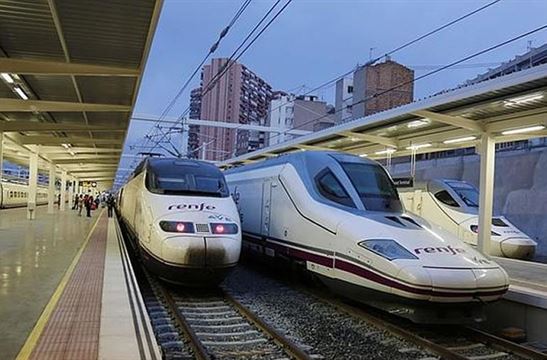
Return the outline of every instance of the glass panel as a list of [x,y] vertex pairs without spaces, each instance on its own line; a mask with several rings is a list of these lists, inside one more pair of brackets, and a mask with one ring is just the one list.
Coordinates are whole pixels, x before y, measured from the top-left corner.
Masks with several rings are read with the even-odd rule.
[[366,209],[371,211],[398,212],[402,212],[402,206],[396,189],[389,177],[381,166],[374,164],[352,163],[340,163],[350,179]]
[[326,172],[320,173],[316,181],[318,189],[322,196],[327,199],[346,206],[355,207],[353,202],[341,184],[334,175],[331,171],[327,170]]
[[438,200],[447,205],[454,207],[459,207],[459,205],[456,201],[446,190],[442,190],[442,191],[436,193],[435,196]]
[[476,188],[469,184],[464,183],[460,182],[448,182],[449,186],[453,189],[466,205],[472,207],[479,207],[479,194]]

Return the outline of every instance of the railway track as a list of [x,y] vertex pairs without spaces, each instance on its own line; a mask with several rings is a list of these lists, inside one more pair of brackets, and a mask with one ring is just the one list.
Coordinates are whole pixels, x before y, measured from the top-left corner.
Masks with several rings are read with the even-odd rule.
[[220,289],[206,291],[172,288],[156,280],[152,275],[146,274],[150,286],[145,297],[145,303],[151,304],[148,308],[156,334],[166,359],[271,359],[319,359],[323,357],[309,355],[291,340],[270,326],[231,296]]
[[528,359],[547,360],[547,355],[529,347],[514,343],[477,329],[463,326],[423,326],[385,314],[378,313],[374,310],[365,309],[361,306],[349,304],[339,299],[327,296],[318,291],[306,288],[302,290],[342,311],[352,315],[410,341],[419,346],[432,352],[443,359],[450,360],[505,360]]

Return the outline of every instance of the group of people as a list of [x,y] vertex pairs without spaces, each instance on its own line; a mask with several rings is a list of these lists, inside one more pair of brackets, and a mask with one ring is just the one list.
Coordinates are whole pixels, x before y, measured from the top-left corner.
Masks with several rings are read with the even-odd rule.
[[106,206],[108,210],[108,217],[112,217],[115,203],[115,200],[112,194],[103,194],[94,198],[91,194],[76,194],[74,198],[73,203],[72,209],[78,211],[78,216],[82,216],[82,212],[85,207],[87,217],[91,217],[91,211],[96,209],[100,206],[104,208]]

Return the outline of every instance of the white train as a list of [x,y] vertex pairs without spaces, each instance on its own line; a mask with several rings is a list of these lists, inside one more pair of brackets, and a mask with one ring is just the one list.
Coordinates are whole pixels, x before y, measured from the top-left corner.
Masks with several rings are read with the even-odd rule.
[[347,296],[419,322],[459,323],[482,319],[482,305],[500,298],[507,290],[509,285],[508,276],[502,268],[447,232],[430,226],[420,218],[405,213],[396,189],[387,173],[378,163],[352,155],[332,152],[306,151],[290,154],[229,170],[225,174],[240,213],[244,239],[244,249],[254,251],[277,260],[286,259],[301,265],[318,277],[332,289]]
[[144,264],[153,272],[165,280],[191,286],[211,285],[220,281],[238,263],[241,247],[241,235],[240,224],[236,206],[230,195],[223,175],[217,167],[208,163],[190,160],[159,158],[148,158],[139,165],[129,181],[119,192],[117,206],[122,218],[141,254]]
[[[478,239],[478,211],[479,195],[477,190],[472,184],[463,181],[436,179],[408,188],[400,188],[399,192],[406,209],[440,226],[455,235],[461,240],[476,247]],[[492,219],[491,246],[491,255],[522,259],[528,259],[534,256],[537,243],[530,238],[502,216],[497,216]]]
[[[0,208],[5,208],[20,207],[27,206],[28,200],[28,185],[19,183],[11,182],[0,182]],[[37,194],[36,205],[43,205],[48,203],[48,189],[43,186],[37,186]]]

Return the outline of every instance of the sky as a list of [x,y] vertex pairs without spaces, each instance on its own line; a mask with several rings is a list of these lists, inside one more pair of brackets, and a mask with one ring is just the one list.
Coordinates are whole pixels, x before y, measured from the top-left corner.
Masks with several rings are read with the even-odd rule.
[[[304,85],[310,89],[349,70],[373,57],[379,56],[411,40],[492,1],[469,0],[294,0],[240,60],[277,90],[291,90]],[[205,55],[244,0],[165,0],[139,92],[134,113],[159,116]],[[419,76],[431,70],[431,66],[447,64],[543,25],[547,23],[547,0],[502,0],[496,4],[393,55],[392,59],[415,70],[415,76]],[[415,83],[415,100],[458,85],[492,67],[527,51],[528,41],[534,46],[540,46],[547,42],[547,31],[542,31],[469,61],[470,67],[446,70]],[[253,0],[215,52],[214,57],[228,57],[269,8],[276,0]],[[137,148],[131,150],[130,146],[140,142],[152,124],[148,122],[132,121],[125,144],[125,152],[119,167],[123,170],[134,164],[135,154],[145,150]],[[188,105],[190,90],[199,86],[199,73],[170,112],[168,117],[178,117]],[[316,93],[319,97],[330,103],[334,101],[334,86]]]

